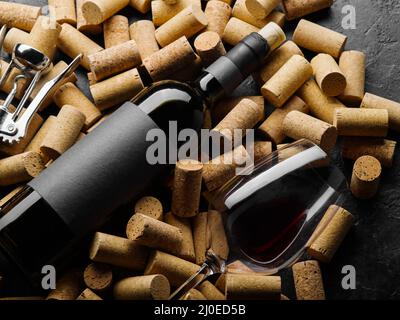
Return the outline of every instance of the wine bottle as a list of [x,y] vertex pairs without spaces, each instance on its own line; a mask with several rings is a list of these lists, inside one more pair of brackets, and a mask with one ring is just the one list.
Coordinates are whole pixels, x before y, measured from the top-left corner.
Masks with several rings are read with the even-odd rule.
[[57,266],[68,257],[68,251],[86,235],[104,223],[117,208],[133,199],[147,188],[166,169],[166,165],[150,165],[146,159],[146,151],[151,143],[145,139],[148,131],[156,128],[167,131],[169,122],[176,121],[178,129],[191,128],[197,130],[201,129],[204,107],[210,107],[223,97],[233,91],[241,82],[262,65],[267,55],[285,40],[284,32],[275,23],[270,23],[258,33],[250,34],[224,56],[208,67],[197,80],[190,84],[173,81],[164,81],[156,83],[143,90],[130,102],[125,103],[92,132],[66,152],[6,204],[0,211],[0,275],[16,274],[17,279],[26,279],[36,287],[40,286],[41,268],[46,265]]

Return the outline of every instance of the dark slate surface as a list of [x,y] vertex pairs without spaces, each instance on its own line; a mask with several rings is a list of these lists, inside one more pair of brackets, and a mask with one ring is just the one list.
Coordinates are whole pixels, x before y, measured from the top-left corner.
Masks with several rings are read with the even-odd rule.
[[[393,168],[384,170],[381,188],[376,198],[370,201],[356,201],[349,193],[345,206],[348,210],[357,216],[357,222],[330,265],[323,266],[324,281],[328,299],[400,299],[400,177],[398,168],[400,164],[399,152],[397,152]],[[347,49],[361,50],[367,53],[368,59],[367,66],[367,81],[366,88],[369,92],[400,101],[400,92],[399,88],[400,78],[400,2],[396,0],[337,0],[332,8],[310,16],[308,19],[348,35]],[[357,290],[346,291],[341,288],[342,270],[343,265],[352,265],[356,268],[357,276]],[[354,5],[356,9],[356,30],[344,30],[340,24],[343,18],[342,7],[349,4]],[[283,280],[283,292],[294,299],[294,294],[291,275],[289,271],[282,272]],[[252,80],[248,79],[234,95],[246,95],[255,93],[255,86]],[[351,173],[352,163],[341,160],[340,153],[336,151],[335,160],[349,178]],[[48,1],[38,0],[14,0],[10,2],[29,3],[35,5],[46,5]],[[122,12],[133,20],[143,17],[128,8]],[[86,81],[83,72],[79,72],[80,78],[78,84],[88,94]],[[286,29],[290,36],[296,25],[297,21],[286,24]],[[397,140],[398,136],[392,133],[390,137]]]

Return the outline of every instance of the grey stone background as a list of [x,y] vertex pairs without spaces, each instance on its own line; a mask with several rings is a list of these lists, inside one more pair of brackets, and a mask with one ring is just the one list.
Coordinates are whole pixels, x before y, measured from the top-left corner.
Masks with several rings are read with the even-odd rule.
[[[349,193],[344,207],[357,216],[357,222],[331,263],[323,266],[323,274],[327,297],[331,299],[400,299],[400,293],[400,152],[397,150],[393,168],[384,170],[382,183],[379,193],[372,201],[357,201]],[[346,49],[363,50],[367,55],[367,68],[366,91],[400,101],[400,0],[337,0],[332,8],[312,15],[306,18],[345,34],[349,37]],[[342,276],[341,271],[344,265],[353,265],[357,273],[357,290],[342,290],[341,285]],[[344,30],[341,25],[344,15],[342,9],[347,3],[356,7],[356,30]],[[289,271],[282,272],[284,286],[283,290],[289,297],[294,298],[293,281]],[[348,178],[351,174],[352,162],[342,161],[339,150],[337,150],[334,157],[337,164],[345,173]],[[255,86],[253,80],[249,79],[235,92],[235,95],[245,95],[254,94]],[[133,21],[143,17],[132,9],[128,8],[122,12]],[[79,71],[79,80],[78,85],[88,94],[85,72]],[[17,2],[43,6],[48,2],[44,0],[13,0],[9,2]],[[298,22],[294,21],[286,25],[285,29],[290,37]],[[398,141],[399,134],[391,133],[390,138]]]

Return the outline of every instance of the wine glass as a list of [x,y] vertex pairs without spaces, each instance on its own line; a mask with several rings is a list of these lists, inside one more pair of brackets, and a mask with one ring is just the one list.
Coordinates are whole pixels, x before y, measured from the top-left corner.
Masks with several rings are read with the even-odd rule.
[[[267,274],[274,274],[280,270],[293,264],[300,258],[316,228],[329,206],[335,204],[340,206],[343,202],[343,194],[347,187],[346,179],[341,171],[331,163],[327,154],[318,146],[307,140],[303,139],[283,147],[257,162],[253,167],[244,168],[241,174],[232,179],[219,189],[212,201],[211,207],[223,213],[226,221],[225,225],[231,251],[229,261],[239,260],[252,269]],[[318,227],[318,233],[322,232],[325,226],[331,220],[327,219],[324,226]]]
[[[284,268],[291,266],[302,256],[311,238],[316,236],[324,230],[330,219],[324,219],[324,225],[319,224],[327,209],[334,204],[339,206],[343,203],[344,193],[347,187],[346,179],[341,171],[331,163],[327,154],[319,147],[310,141],[303,139],[282,147],[268,156],[245,168],[217,191],[210,204],[210,209],[217,210],[222,213],[225,221],[225,228],[230,247],[230,255],[226,264],[238,260],[256,272],[267,274],[274,274]],[[198,273],[208,275],[225,272],[225,264],[210,251],[207,260]],[[185,288],[195,278],[195,274],[191,279],[179,289]]]

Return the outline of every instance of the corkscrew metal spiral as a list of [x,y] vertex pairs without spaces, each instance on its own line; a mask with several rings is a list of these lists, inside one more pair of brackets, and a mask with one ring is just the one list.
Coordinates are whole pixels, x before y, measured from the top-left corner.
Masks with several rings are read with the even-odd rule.
[[[30,103],[27,103],[38,82],[45,73],[48,72],[52,64],[51,60],[41,52],[30,46],[25,44],[16,44],[13,50],[10,63],[4,71],[2,71],[0,81],[0,89],[12,75],[14,70],[17,70],[17,75],[14,77],[12,87],[6,99],[0,106],[0,142],[12,144],[18,142],[25,137],[30,123],[34,115],[39,109],[42,104],[48,97],[51,93],[53,88],[73,73],[79,65],[83,55],[78,55],[62,72],[52,79],[44,84]],[[30,82],[16,109],[12,112],[10,109],[11,104],[17,94],[20,84],[23,80]],[[2,49],[7,29],[4,25],[0,31],[0,48]]]

